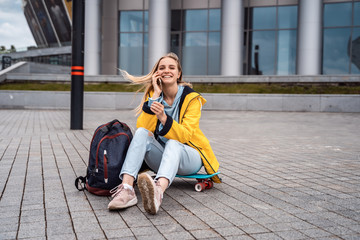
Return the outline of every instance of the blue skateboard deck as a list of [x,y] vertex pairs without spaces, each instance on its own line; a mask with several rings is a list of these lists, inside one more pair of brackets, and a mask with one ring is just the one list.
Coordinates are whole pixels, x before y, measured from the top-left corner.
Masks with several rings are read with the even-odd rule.
[[195,190],[198,192],[200,192],[206,189],[210,189],[212,188],[214,183],[213,182],[211,179],[211,177],[212,177],[219,174],[221,172],[217,172],[213,174],[201,174],[183,175],[176,175],[176,177],[182,178],[186,178],[190,179],[192,178],[197,179],[198,182],[195,185]]
[[188,178],[203,179],[211,178],[212,177],[219,174],[221,172],[217,172],[213,174],[200,174],[184,175],[176,175],[176,177],[184,178]]

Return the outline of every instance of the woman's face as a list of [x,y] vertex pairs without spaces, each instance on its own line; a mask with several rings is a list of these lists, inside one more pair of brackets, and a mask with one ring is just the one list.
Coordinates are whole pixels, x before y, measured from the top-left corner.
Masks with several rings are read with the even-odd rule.
[[164,84],[177,82],[177,80],[180,76],[180,73],[178,69],[178,65],[176,61],[173,59],[169,57],[166,57],[159,61],[158,71],[157,69],[157,71],[161,78]]

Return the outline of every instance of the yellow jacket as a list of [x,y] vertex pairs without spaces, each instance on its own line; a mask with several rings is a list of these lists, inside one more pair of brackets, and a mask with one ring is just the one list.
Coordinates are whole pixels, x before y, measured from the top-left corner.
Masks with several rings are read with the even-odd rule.
[[[185,85],[179,105],[179,123],[174,120],[169,116],[167,116],[167,120],[162,130],[160,132],[157,128],[159,122],[155,114],[151,111],[147,101],[143,105],[142,112],[137,120],[137,128],[142,127],[154,133],[155,137],[159,135],[168,139],[172,139],[188,145],[198,151],[201,157],[205,169],[208,174],[212,174],[218,171],[219,167],[219,163],[215,156],[208,140],[200,129],[199,126],[199,122],[201,115],[201,111],[202,105],[206,103],[206,100],[198,93],[191,88]],[[218,176],[215,176],[211,179],[215,182],[220,183],[221,181]],[[151,92],[147,98],[147,99],[152,96],[153,92]]]

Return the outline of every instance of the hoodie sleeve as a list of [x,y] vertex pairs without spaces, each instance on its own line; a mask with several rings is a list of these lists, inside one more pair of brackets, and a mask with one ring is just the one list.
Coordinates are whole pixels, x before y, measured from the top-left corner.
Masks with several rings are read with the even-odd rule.
[[147,100],[143,105],[141,114],[139,116],[137,119],[137,128],[139,128],[141,127],[146,129],[154,133],[155,131],[156,126],[157,122],[157,118],[155,114],[151,111]]

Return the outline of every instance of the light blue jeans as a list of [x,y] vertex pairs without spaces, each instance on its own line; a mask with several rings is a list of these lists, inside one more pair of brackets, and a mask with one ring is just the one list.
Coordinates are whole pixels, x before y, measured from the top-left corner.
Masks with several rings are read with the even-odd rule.
[[172,182],[176,174],[183,175],[187,175],[197,173],[202,166],[202,161],[198,152],[190,146],[183,144],[175,140],[168,140],[164,147],[155,139],[153,133],[144,128],[137,129],[131,142],[120,174],[120,178],[121,180],[124,173],[128,174],[132,176],[136,179],[143,162],[145,160],[146,164],[157,174],[155,179],[162,177],[169,179],[169,187]]

